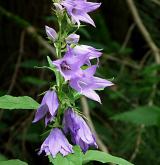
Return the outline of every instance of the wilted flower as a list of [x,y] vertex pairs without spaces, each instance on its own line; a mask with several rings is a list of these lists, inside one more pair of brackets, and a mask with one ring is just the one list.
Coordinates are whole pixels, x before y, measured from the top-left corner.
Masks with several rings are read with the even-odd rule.
[[63,58],[59,59],[55,61],[53,61],[53,63],[57,68],[65,79],[66,81],[78,76],[80,76],[82,73],[82,71],[80,67],[83,65],[84,65],[85,61],[87,60],[88,56],[84,54],[85,55],[79,56],[75,56],[73,52],[72,47],[71,49],[68,45],[67,51]]
[[45,155],[52,155],[52,156],[54,159],[57,153],[61,153],[64,156],[68,155],[69,153],[73,153],[72,145],[71,144],[70,145],[68,141],[61,130],[57,128],[56,128],[52,130],[49,135],[45,140],[41,146],[41,148],[39,152],[40,155],[43,151],[47,154]]
[[61,4],[65,7],[69,15],[70,15],[73,22],[73,23],[77,23],[79,27],[80,25],[80,21],[88,23],[94,26],[95,26],[94,22],[88,14],[88,13],[93,11],[100,7],[101,3],[98,3],[88,2],[85,0],[63,0]]
[[58,36],[56,31],[54,29],[47,26],[45,26],[46,33],[48,37],[51,41],[55,42]]
[[84,153],[85,152],[87,151],[89,147],[93,147],[97,148],[98,147],[96,143],[95,139],[90,129],[82,117],[80,116],[70,108],[69,109],[65,111],[64,117],[63,121],[64,131],[66,134],[69,133],[71,134],[71,138],[73,143],[80,146]]
[[79,42],[80,36],[76,34],[70,34],[66,39],[66,43],[69,44],[77,44]]
[[48,123],[52,121],[53,121],[54,118],[57,112],[59,104],[57,95],[55,91],[54,91],[51,90],[47,91],[43,98],[39,108],[38,108],[34,118],[33,123],[34,123],[40,120],[45,117],[45,125],[47,126]]
[[89,98],[93,100],[97,101],[101,103],[101,101],[99,95],[93,90],[99,90],[104,88],[108,86],[112,86],[113,84],[113,83],[107,80],[97,77],[93,76],[95,74],[96,70],[96,66],[95,65],[90,67],[85,70],[83,70],[83,75],[80,77],[75,77],[75,78],[70,80],[70,82],[69,82],[71,87],[83,95],[84,95]]

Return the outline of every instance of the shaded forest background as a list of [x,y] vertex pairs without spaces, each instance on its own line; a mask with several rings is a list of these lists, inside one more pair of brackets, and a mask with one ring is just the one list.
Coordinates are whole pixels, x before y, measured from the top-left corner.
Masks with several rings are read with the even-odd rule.
[[[103,105],[100,105],[87,99],[90,111],[90,115],[96,131],[108,152],[114,155],[119,156],[131,161],[137,165],[160,165],[160,103],[159,76],[160,64],[156,57],[159,53],[160,41],[160,4],[158,0],[134,0],[135,6],[139,14],[140,19],[145,27],[158,51],[154,50],[143,34],[136,22],[126,0],[104,0],[100,9],[91,16],[95,19],[96,29],[90,26],[84,27],[77,32],[81,35],[81,43],[93,45],[97,48],[103,48],[104,54],[100,61],[100,65],[97,75],[109,79],[113,79],[115,86],[100,93]],[[28,95],[36,99],[40,102],[42,97],[37,96],[49,87],[49,81],[55,79],[48,70],[35,69],[34,66],[41,66],[47,63],[46,56],[50,56],[54,60],[53,51],[47,42],[44,26],[46,25],[57,28],[55,18],[52,14],[52,2],[49,0],[20,0],[1,0],[0,5],[0,95],[9,94],[16,96]],[[0,110],[0,160],[7,159],[18,158],[27,162],[31,165],[40,164],[49,164],[47,158],[43,156],[37,156],[37,151],[43,140],[42,136],[40,136],[44,129],[43,123],[36,124],[32,124],[34,111],[12,111]]]

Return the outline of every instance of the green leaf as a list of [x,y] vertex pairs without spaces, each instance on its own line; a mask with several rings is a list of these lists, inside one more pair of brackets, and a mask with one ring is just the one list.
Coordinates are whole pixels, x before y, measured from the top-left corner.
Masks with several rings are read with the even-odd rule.
[[55,73],[57,85],[60,86],[59,81],[60,83],[59,78],[62,78],[60,77],[59,77],[59,73],[56,68],[53,64],[49,56],[47,56],[47,60],[49,65],[49,68]]
[[39,86],[43,86],[47,84],[47,81],[41,79],[31,76],[26,76],[22,78],[22,81],[28,84],[28,83],[32,85]]
[[116,115],[113,117],[112,118],[112,119],[117,120],[123,121],[126,122],[130,122],[134,124],[138,124],[139,125],[144,124],[145,126],[160,125],[160,108],[155,106],[141,106],[143,107],[139,107],[133,110],[126,112]]
[[57,154],[55,158],[54,158],[51,156],[49,156],[49,160],[52,164],[57,165],[72,165],[74,164],[70,164],[70,163],[67,159],[67,158],[62,156],[61,154]]
[[82,165],[82,162],[83,154],[79,146],[75,146],[74,148],[73,146],[74,153],[72,154],[70,154],[64,157],[60,154],[57,154],[55,158],[54,158],[51,156],[49,156],[49,160],[52,164],[57,165]]
[[7,95],[0,97],[0,108],[3,109],[37,109],[39,107],[39,103],[38,103],[30,97],[26,96],[16,97],[8,95]]
[[28,165],[28,164],[17,159],[13,160],[1,161],[0,160],[0,165]]
[[92,161],[97,161],[103,163],[114,163],[118,165],[133,165],[133,164],[121,158],[113,156],[104,152],[94,150],[91,150],[87,151],[83,158],[83,163],[86,163]]
[[0,162],[3,161],[7,160],[7,157],[6,159],[5,155],[0,154]]
[[79,146],[75,146],[74,148],[73,146],[74,154],[70,154],[66,157],[71,164],[72,161],[73,165],[82,165],[82,160],[83,154]]

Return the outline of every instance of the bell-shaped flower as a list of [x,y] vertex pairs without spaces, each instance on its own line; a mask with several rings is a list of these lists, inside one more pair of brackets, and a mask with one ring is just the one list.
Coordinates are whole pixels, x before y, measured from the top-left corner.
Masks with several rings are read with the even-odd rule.
[[43,151],[47,154],[45,155],[50,155],[54,158],[55,158],[57,153],[61,153],[64,156],[69,155],[67,154],[73,153],[72,145],[70,144],[61,130],[57,128],[54,128],[50,133],[49,135],[45,140],[41,146],[41,148],[39,152],[40,155]]
[[90,61],[88,61],[96,58],[97,58],[98,63],[99,62],[99,58],[102,54],[102,52],[99,52],[102,50],[96,49],[93,47],[86,45],[76,45],[73,49],[74,54],[80,56],[86,54],[88,54],[89,59],[86,61],[87,62],[85,63],[90,65]]
[[57,95],[55,91],[51,90],[47,91],[43,98],[41,103],[35,114],[35,119],[34,117],[33,123],[37,122],[43,118],[45,117],[45,125],[47,126],[48,123],[53,121],[57,112],[59,104]]
[[67,44],[77,44],[79,42],[80,36],[76,34],[71,34],[65,39]]
[[106,87],[114,85],[113,84],[113,83],[107,80],[97,77],[93,76],[94,75],[96,71],[96,67],[98,67],[95,65],[90,67],[85,70],[83,70],[83,75],[80,77],[76,77],[73,79],[71,79],[69,83],[71,87],[83,95],[87,97],[100,103],[101,103],[101,102],[99,95],[93,90],[100,90]]
[[73,23],[77,23],[79,27],[80,25],[80,21],[88,23],[94,26],[95,26],[94,22],[88,14],[88,13],[93,11],[100,7],[101,3],[88,2],[85,0],[63,0],[61,4],[65,7],[68,13],[71,17]]
[[69,108],[67,111],[66,109],[63,120],[64,131],[66,134],[70,133],[71,137],[73,143],[80,146],[84,153],[85,152],[87,151],[89,147],[93,147],[98,148],[98,147],[96,143],[95,138],[91,131],[89,127],[82,117],[77,114],[73,109]]
[[53,61],[53,63],[57,68],[58,70],[65,79],[66,81],[71,79],[75,77],[79,77],[82,73],[81,66],[84,65],[85,61],[87,60],[88,56],[87,54],[81,55],[83,56],[75,56],[73,52],[72,47],[71,49],[68,45],[67,50],[67,51],[63,58],[59,59],[55,61]]
[[47,26],[45,26],[46,33],[49,39],[54,42],[56,41],[58,36],[56,31],[54,29]]

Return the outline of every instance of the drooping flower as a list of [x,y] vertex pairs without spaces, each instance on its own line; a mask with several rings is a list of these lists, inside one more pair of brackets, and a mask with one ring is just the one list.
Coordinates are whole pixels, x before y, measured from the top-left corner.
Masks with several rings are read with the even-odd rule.
[[64,131],[66,134],[70,133],[71,137],[73,143],[80,146],[84,153],[85,152],[87,151],[89,147],[93,147],[98,148],[97,144],[96,143],[94,135],[92,134],[90,129],[87,124],[82,117],[77,114],[73,109],[69,108],[67,111],[66,109],[63,120]]
[[85,0],[63,0],[61,4],[65,7],[68,13],[71,17],[73,23],[77,23],[79,27],[80,25],[80,21],[88,23],[94,26],[95,26],[94,22],[88,14],[88,13],[93,11],[100,7],[101,3],[98,3],[88,2]]
[[81,66],[84,65],[85,61],[87,60],[88,56],[89,55],[85,54],[81,56],[75,56],[73,52],[72,47],[71,49],[68,45],[67,51],[63,58],[59,59],[55,61],[53,61],[53,63],[57,68],[62,75],[64,77],[66,81],[71,79],[75,77],[79,77],[82,73]]
[[102,54],[102,52],[99,52],[102,50],[96,49],[93,47],[86,45],[76,45],[73,49],[74,54],[80,56],[86,54],[88,54],[89,59],[86,61],[87,62],[85,63],[90,65],[90,61],[88,61],[96,58],[97,58],[97,61],[99,61],[99,58]]
[[55,42],[58,36],[56,31],[54,29],[47,26],[45,26],[46,33],[48,37],[51,41]]
[[67,44],[77,44],[79,42],[80,36],[76,34],[71,34],[65,39]]
[[50,133],[48,137],[45,140],[41,146],[41,148],[39,152],[40,155],[43,151],[47,154],[45,155],[52,155],[52,156],[54,159],[57,153],[61,153],[64,156],[68,155],[69,153],[73,153],[72,145],[70,144],[61,130],[57,128],[54,128]]
[[43,98],[41,103],[39,107],[36,112],[35,117],[33,121],[33,123],[37,122],[43,118],[45,117],[45,125],[47,126],[48,123],[53,121],[58,109],[59,104],[57,95],[55,91],[50,90],[48,91],[47,91]]
[[109,86],[112,86],[113,84],[113,83],[107,80],[97,77],[93,76],[94,75],[96,71],[96,67],[98,67],[95,65],[90,67],[85,70],[83,70],[83,75],[80,77],[76,77],[73,79],[71,79],[69,83],[71,87],[83,95],[91,99],[99,102],[100,104],[101,102],[99,95],[93,90],[99,90]]

